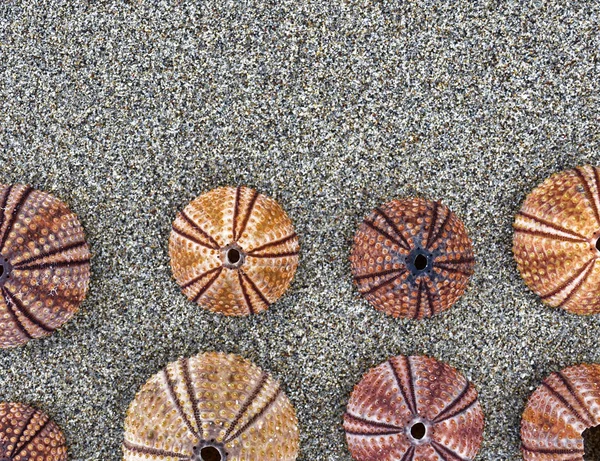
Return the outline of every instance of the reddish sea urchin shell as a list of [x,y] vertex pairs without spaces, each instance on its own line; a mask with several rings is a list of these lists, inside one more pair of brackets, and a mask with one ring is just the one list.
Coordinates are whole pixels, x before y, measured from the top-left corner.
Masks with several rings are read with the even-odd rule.
[[350,260],[354,279],[360,292],[375,308],[395,317],[408,317],[419,319],[449,309],[464,292],[475,263],[471,242],[462,223],[446,206],[438,202],[416,198],[389,202],[376,209],[366,218],[357,231]]
[[31,339],[49,335],[73,316],[86,295],[89,283],[89,268],[90,254],[83,230],[77,218],[62,201],[47,193],[22,185],[0,185],[0,347],[5,348],[20,345]]
[[588,165],[552,175],[528,195],[514,222],[513,252],[520,272],[525,282],[546,304],[579,314],[600,313],[600,264],[596,264],[600,256],[600,169]]
[[239,356],[210,352],[171,363],[162,371],[151,378],[137,394],[128,411],[125,423],[124,461],[239,461],[293,461],[297,458],[299,439],[295,411],[279,384],[257,366]]
[[521,428],[522,450],[525,461],[584,461],[584,440],[582,435],[585,430],[600,425],[600,364],[582,364],[569,367],[548,376],[530,397],[522,418]]
[[23,404],[2,402],[0,406],[0,461],[67,461],[67,451],[65,437],[60,429],[45,413]]
[[285,212],[276,201],[246,187],[223,187],[211,191],[200,196],[189,204],[176,217],[170,239],[169,252],[174,276],[188,298],[212,311],[230,315],[247,315],[265,310],[284,293],[291,282],[298,264],[299,244],[292,223]]
[[349,448],[356,461],[464,461],[473,459],[480,448],[484,424],[484,418],[475,387],[453,368],[432,358],[421,356],[397,356],[367,372],[363,378],[354,388],[344,416],[344,427]]

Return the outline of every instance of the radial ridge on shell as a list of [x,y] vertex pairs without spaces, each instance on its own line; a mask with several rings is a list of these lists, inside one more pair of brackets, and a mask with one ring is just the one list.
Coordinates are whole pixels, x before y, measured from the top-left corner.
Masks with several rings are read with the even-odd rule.
[[472,246],[464,225],[449,208],[438,202],[418,198],[390,201],[373,210],[365,219],[356,232],[350,260],[354,280],[361,295],[377,309],[395,317],[421,319],[449,309],[465,291],[475,263]]
[[177,216],[173,224],[169,244],[169,253],[174,277],[187,297],[192,301],[212,311],[230,315],[247,315],[264,311],[284,293],[293,279],[298,263],[299,242],[291,221],[285,212],[276,201],[250,188],[242,186],[214,189],[200,196],[185,207]]
[[65,438],[60,428],[43,412],[21,403],[0,402],[0,460],[7,461],[67,461],[67,450]]
[[521,428],[522,453],[525,461],[583,461],[585,452],[583,432],[587,429],[600,425],[600,364],[580,364],[563,369],[548,376],[529,398],[522,417]]
[[600,169],[587,165],[553,174],[528,195],[514,221],[513,253],[520,273],[525,282],[546,304],[579,314],[591,314],[600,312],[600,266],[598,262],[600,255]]
[[425,356],[401,356],[393,358],[368,371],[354,388],[347,406],[343,424],[346,434],[347,443],[354,460],[359,461],[464,461],[473,460],[481,446],[484,423],[484,418],[475,387],[451,366]]
[[32,339],[49,335],[71,318],[76,313],[88,290],[90,273],[90,253],[83,229],[76,215],[70,211],[67,205],[50,194],[24,185],[0,185],[0,347],[5,348],[21,345]]
[[297,458],[299,439],[295,410],[278,383],[256,365],[236,355],[210,352],[182,359],[172,363],[151,378],[136,395],[127,412],[123,445],[124,461],[292,461]]

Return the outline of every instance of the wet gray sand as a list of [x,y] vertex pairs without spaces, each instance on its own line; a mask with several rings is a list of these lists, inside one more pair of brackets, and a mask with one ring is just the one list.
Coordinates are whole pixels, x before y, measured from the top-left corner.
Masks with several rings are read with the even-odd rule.
[[[551,173],[585,163],[600,164],[599,58],[598,7],[586,2],[443,3],[439,2],[248,2],[137,1],[133,2],[29,1],[0,2],[0,179],[4,182],[25,182],[59,196],[80,216],[93,251],[91,290],[78,315],[53,336],[13,350],[0,351],[0,398],[31,403],[50,413],[66,432],[72,460],[120,460],[124,413],[139,386],[172,359],[212,349],[242,354],[277,376],[296,408],[301,426],[301,460],[350,460],[340,422],[351,388],[369,368],[396,354],[430,354],[455,366],[477,385],[486,418],[485,440],[477,460],[520,460],[519,423],[527,397],[548,373],[575,363],[599,360],[600,316],[582,317],[546,307],[522,283],[511,255],[512,219],[528,192]],[[187,301],[171,277],[166,244],[175,213],[199,194],[217,186],[246,184],[278,199],[293,220],[302,245],[299,269],[290,290],[266,313],[250,318],[226,318],[206,312]],[[358,297],[351,281],[348,257],[355,228],[374,206],[394,198],[416,195],[444,202],[463,219],[473,240],[478,264],[468,290],[452,310],[425,321],[396,320],[378,312]]]

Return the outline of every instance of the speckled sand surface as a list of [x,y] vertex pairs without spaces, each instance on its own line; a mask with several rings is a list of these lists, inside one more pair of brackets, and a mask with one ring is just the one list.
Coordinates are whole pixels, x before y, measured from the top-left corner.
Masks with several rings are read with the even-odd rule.
[[[238,353],[264,367],[281,380],[298,413],[301,427],[301,460],[350,460],[340,422],[351,388],[369,368],[396,354],[430,354],[453,365],[476,384],[486,416],[485,440],[477,460],[519,460],[519,420],[528,396],[546,374],[581,361],[599,361],[600,316],[581,317],[545,307],[522,283],[511,255],[511,221],[528,191],[553,172],[587,162],[600,164],[599,11],[586,2],[451,3],[302,1],[290,2],[110,2],[5,0],[0,3],[0,175],[2,182],[26,182],[57,195],[81,216],[93,251],[91,290],[79,314],[52,337],[0,353],[0,398],[33,403],[51,414],[67,433],[71,460],[120,460],[124,412],[139,386],[172,359],[213,349]],[[293,220],[302,245],[299,269],[289,292],[266,313],[252,318],[225,318],[202,311],[186,300],[171,276],[166,248],[172,219],[188,201],[215,186],[246,184],[278,199]],[[371,308],[352,287],[348,259],[353,233],[365,214],[382,201],[415,195],[441,200],[463,219],[473,239],[478,265],[467,294],[448,312],[421,322],[394,320]]]

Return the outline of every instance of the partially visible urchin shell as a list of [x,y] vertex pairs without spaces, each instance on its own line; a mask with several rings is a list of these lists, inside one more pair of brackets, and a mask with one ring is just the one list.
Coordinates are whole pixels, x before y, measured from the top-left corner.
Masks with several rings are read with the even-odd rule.
[[475,263],[471,242],[463,224],[444,204],[417,198],[416,199],[394,200],[375,209],[361,224],[354,238],[354,245],[350,259],[355,282],[359,291],[375,308],[395,317],[406,317],[421,319],[450,308],[465,291]]
[[8,461],[67,461],[67,451],[65,438],[60,428],[43,412],[21,403],[3,402],[0,405],[0,459]]
[[600,169],[588,165],[557,173],[548,178],[528,195],[514,222],[513,252],[520,272],[525,282],[546,304],[579,314],[600,313],[600,266],[597,262],[600,255],[598,240],[600,236]]
[[214,312],[219,312],[228,315],[246,315],[264,311],[285,292],[291,282],[298,264],[298,238],[289,217],[276,201],[247,187],[222,187],[203,194],[187,205],[174,221],[169,243],[169,252],[173,274],[186,296],[191,300]]
[[297,459],[299,436],[294,408],[276,381],[254,364],[236,355],[211,352],[180,360],[169,364],[164,370],[155,375],[142,387],[129,407],[125,423],[125,435],[123,447],[125,461],[170,461],[174,460],[201,461],[203,450],[213,450],[212,461],[291,461]]
[[582,434],[587,429],[600,425],[600,364],[582,364],[563,369],[562,371],[550,374],[534,392],[529,399],[522,417],[521,428],[522,451],[525,461],[584,461],[584,440]]
[[89,266],[90,254],[83,229],[76,215],[70,211],[66,204],[49,194],[24,185],[0,185],[0,347],[5,348],[20,345],[31,339],[49,335],[72,317],[87,294],[90,270]]
[[472,460],[476,455],[482,442],[484,418],[475,387],[452,367],[429,357],[419,356],[398,356],[368,371],[352,392],[344,418],[344,427],[349,448],[356,461],[417,461]]

